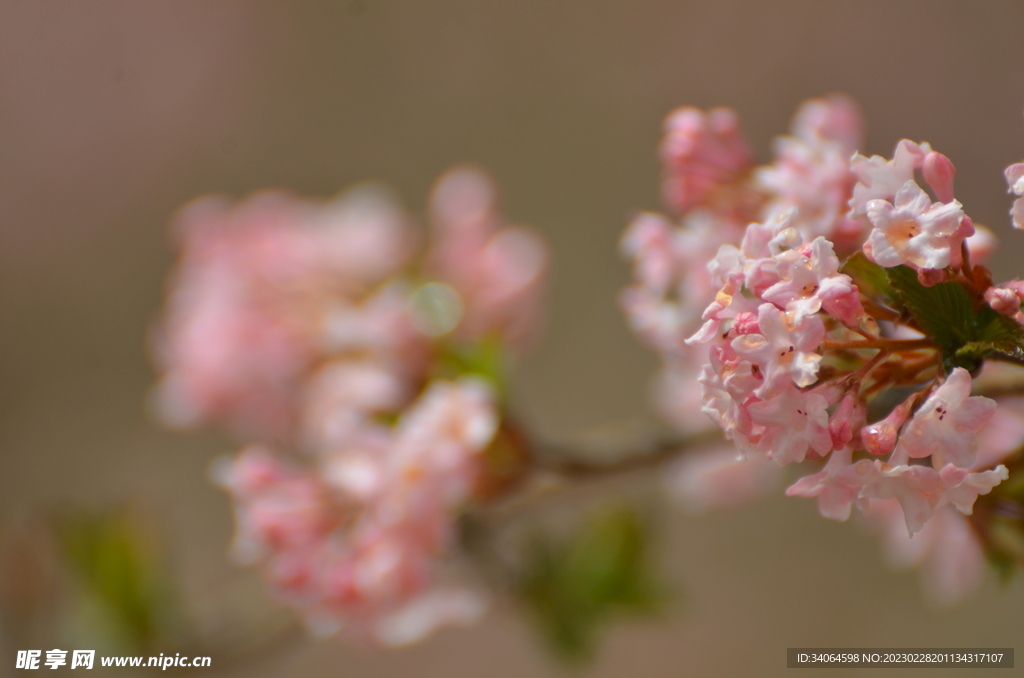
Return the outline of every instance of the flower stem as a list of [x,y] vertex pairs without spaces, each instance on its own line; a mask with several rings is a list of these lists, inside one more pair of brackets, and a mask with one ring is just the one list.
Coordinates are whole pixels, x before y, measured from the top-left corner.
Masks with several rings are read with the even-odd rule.
[[867,299],[862,299],[862,305],[869,314],[877,319],[885,320],[893,322],[898,321],[902,316],[898,313],[892,310],[879,305]]
[[881,349],[895,352],[925,349],[939,349],[931,339],[922,338],[920,339],[878,339],[846,341],[826,340],[823,345],[826,350],[871,349]]

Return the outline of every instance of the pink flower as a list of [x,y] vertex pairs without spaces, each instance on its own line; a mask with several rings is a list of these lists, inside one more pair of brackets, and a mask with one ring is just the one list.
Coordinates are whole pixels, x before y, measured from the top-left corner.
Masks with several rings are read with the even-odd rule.
[[248,448],[233,461],[220,463],[214,474],[235,500],[237,525],[234,553],[245,562],[263,561],[267,577],[280,595],[303,613],[310,627],[324,633],[346,626],[355,634],[382,643],[401,643],[416,639],[438,624],[465,621],[480,616],[482,600],[441,585],[436,559],[451,548],[457,510],[470,499],[480,470],[479,455],[492,439],[497,426],[497,414],[489,386],[472,378],[454,382],[434,382],[406,412],[393,430],[379,429],[332,452],[322,452],[317,470],[306,470],[282,461],[263,448]]
[[[395,431],[395,439],[389,462],[396,486],[419,492],[438,492],[440,500],[448,507],[456,506],[468,498],[478,471],[478,454],[489,444],[497,429],[498,418],[492,390],[485,380],[467,377],[457,382],[434,382],[402,416]],[[403,500],[408,502],[433,501],[423,496],[417,498],[411,495]]]
[[[900,342],[922,336],[905,317],[893,317],[878,298],[866,309],[861,292],[850,276],[840,273],[840,261],[860,248],[881,267],[910,266],[923,286],[965,281],[997,311],[1024,321],[1015,282],[992,288],[986,271],[958,273],[967,251],[975,264],[993,249],[991,234],[975,226],[954,196],[955,166],[927,144],[901,140],[891,159],[853,155],[862,135],[858,111],[849,99],[836,97],[806,103],[795,117],[791,135],[777,139],[773,164],[752,170],[746,145],[730,147],[723,139],[740,141],[734,114],[722,111],[725,132],[715,134],[712,115],[682,108],[670,121],[663,151],[666,162],[666,200],[684,216],[681,228],[659,215],[643,215],[632,224],[621,245],[634,264],[636,283],[621,298],[636,331],[663,356],[661,405],[679,426],[688,429],[686,412],[693,409],[695,391],[683,382],[695,372],[685,361],[699,360],[702,409],[738,447],[741,457],[773,460],[779,465],[829,457],[822,468],[791,485],[788,494],[817,498],[823,515],[843,520],[858,506],[890,501],[902,507],[904,527],[918,533],[931,516],[950,507],[970,514],[977,499],[1007,477],[1005,466],[992,467],[1006,451],[1004,443],[979,450],[978,435],[993,417],[994,400],[970,396],[971,375],[957,367],[940,384],[924,342]],[[693,457],[686,467],[687,493],[705,504],[724,503],[743,494],[748,470],[720,457]],[[882,420],[866,426],[867,408],[884,404],[888,388],[919,388]],[[1006,171],[1011,190],[1024,199],[1024,163]],[[1006,424],[1000,435],[1013,440],[1015,427]],[[862,450],[888,459],[856,459]],[[716,224],[712,231],[689,228],[696,223]],[[736,222],[754,222],[741,231],[731,228]],[[698,308],[704,324],[694,333]],[[911,461],[929,457],[929,465]]]
[[747,406],[759,400],[752,394],[763,382],[762,376],[749,361],[740,360],[729,344],[717,344],[709,352],[710,364],[704,366],[698,379],[701,386],[702,411],[724,430],[726,437],[734,441],[742,453],[752,450],[752,445],[764,431],[764,427],[753,423]]
[[923,162],[922,173],[925,180],[933,190],[939,202],[949,203],[954,200],[953,184],[955,175],[955,168],[949,158],[938,152],[933,151],[926,154]]
[[842,398],[838,407],[830,418],[829,429],[832,440],[833,448],[838,449],[849,446],[855,449],[860,447],[859,433],[863,426],[866,416],[866,403],[860,399],[859,394],[853,391],[848,391]]
[[992,417],[997,402],[981,396],[970,397],[972,382],[969,374],[964,368],[955,368],[948,376],[943,384],[931,394],[905,426],[900,437],[899,444],[910,457],[918,458],[932,456],[934,467],[939,468],[950,462],[959,467],[970,467],[974,462],[977,446],[976,433],[984,427]]
[[[165,418],[180,425],[220,423],[242,437],[261,441],[212,471],[234,501],[237,527],[233,550],[240,561],[259,563],[274,592],[301,613],[310,628],[326,634],[342,627],[357,637],[392,645],[417,639],[440,624],[478,619],[485,601],[475,590],[445,583],[443,558],[454,551],[458,513],[491,486],[485,452],[499,430],[500,414],[492,386],[481,378],[464,376],[469,368],[442,364],[467,343],[500,340],[502,347],[521,344],[536,326],[548,255],[542,241],[529,230],[507,225],[497,210],[494,186],[481,171],[461,168],[442,176],[430,199],[435,240],[422,269],[408,270],[414,242],[405,213],[382,190],[364,185],[330,202],[307,201],[280,194],[260,194],[235,205],[221,199],[203,200],[184,212],[177,227],[182,253],[171,281],[171,297],[154,341],[162,374],[155,400]],[[675,283],[687,275],[669,261],[659,272],[657,234],[639,235],[637,256],[646,260],[645,289]],[[429,381],[429,376],[455,369],[464,375],[455,381]],[[309,453],[291,462],[271,449]],[[414,287],[408,277],[421,271],[433,276]],[[677,253],[687,248],[664,242]]]
[[805,242],[803,236],[793,223],[799,212],[794,206],[787,210],[774,213],[762,223],[753,223],[749,225],[743,235],[740,248],[746,260],[753,260],[763,258],[771,258],[786,250],[795,249]]
[[333,298],[359,296],[401,267],[408,258],[410,242],[407,219],[385,196],[371,189],[358,189],[331,203],[304,202],[286,195],[268,194],[255,196],[236,206],[220,198],[201,201],[181,212],[177,225],[182,257],[172,277],[169,304],[156,335],[157,358],[164,375],[157,392],[157,404],[166,422],[191,427],[206,422],[222,422],[244,435],[282,436],[294,424],[293,404],[301,378],[315,356],[322,339],[323,324]]
[[756,296],[760,296],[769,288],[780,280],[776,257],[788,251],[795,250],[803,244],[804,238],[794,224],[797,213],[796,207],[780,213],[761,224],[750,224],[741,243],[741,251],[744,257],[742,261],[744,274],[744,283],[748,290]]
[[[1005,287],[997,286],[993,286],[984,291],[984,297],[987,303],[996,311],[1011,318],[1015,318],[1021,314],[1021,302],[1022,298],[1017,290],[1008,285]],[[1024,288],[1024,281],[1013,281],[1017,283],[1016,287]]]
[[973,506],[978,496],[987,494],[1002,481],[1009,478],[1008,470],[1003,464],[987,471],[973,472],[948,464],[939,471],[944,483],[949,487],[947,494],[948,501],[964,515],[971,515],[973,511]]
[[[620,304],[640,338],[660,352],[673,356],[680,355],[683,339],[693,333],[716,289],[723,286],[722,276],[729,274],[719,268],[711,270],[707,262],[736,229],[733,224],[705,212],[689,215],[681,227],[675,227],[662,215],[642,213],[632,223],[624,235],[620,245],[623,253],[633,261],[635,283],[624,290],[620,297]],[[738,270],[742,271],[742,265],[737,261]]]
[[[724,378],[714,366],[713,362],[704,366],[698,379],[701,387],[702,412],[708,415],[714,423],[722,429],[728,439],[733,439],[733,432],[745,421],[749,430],[749,415],[740,407],[746,399],[750,392],[743,393],[736,397],[730,390]],[[754,384],[759,384],[760,380],[754,380]],[[750,364],[746,363],[749,370]]]
[[815,316],[804,317],[800,323],[793,323],[788,315],[767,302],[758,308],[758,322],[761,333],[744,335],[734,338],[731,345],[738,355],[758,366],[764,376],[765,382],[758,392],[759,397],[767,397],[787,383],[794,383],[798,386],[809,386],[815,382],[821,357],[816,351],[824,339],[824,327],[821,319]]
[[862,460],[852,464],[852,447],[845,447],[833,450],[826,465],[820,472],[803,477],[786,490],[787,496],[797,496],[818,499],[819,512],[824,517],[840,521],[849,519],[853,502],[857,500],[866,482],[870,481],[873,469],[869,460]]
[[[734,270],[727,275],[725,283],[705,310],[702,317],[706,321],[697,332],[685,340],[686,345],[700,344],[712,340],[716,336],[723,322],[745,313],[756,312],[759,306],[756,300],[748,299],[742,292],[744,275],[742,270]],[[722,246],[724,252],[727,246]]]
[[1024,397],[1016,396],[1004,396],[997,399],[998,405],[987,425],[980,430],[977,435],[978,449],[972,471],[990,468],[1004,461],[1012,454],[1024,446]]
[[778,394],[769,399],[753,403],[748,408],[750,418],[755,423],[766,428],[757,448],[766,452],[770,458],[780,465],[803,461],[810,449],[820,456],[826,455],[832,448],[832,440],[828,427],[828,401],[819,394],[799,391],[792,383],[787,383]]
[[630,225],[622,237],[620,248],[624,254],[635,262],[635,278],[643,286],[659,293],[665,293],[680,274],[680,258],[675,243],[675,227],[662,215],[646,212],[640,214]]
[[[927,542],[923,547],[922,582],[926,593],[935,604],[942,606],[953,605],[969,597],[982,584],[986,568],[986,559],[980,539],[966,518],[955,511],[948,508],[939,511],[925,527],[915,537]],[[931,534],[926,537],[923,532],[931,529]]]
[[903,509],[906,525],[910,534],[918,532],[937,509],[950,503],[963,514],[969,515],[978,496],[989,492],[1003,480],[1008,479],[1008,471],[1004,465],[993,470],[981,472],[971,472],[948,463],[939,470],[925,466],[900,464],[895,466],[875,460],[872,477],[865,485],[861,496],[874,499],[897,499]]
[[326,489],[311,476],[294,466],[281,461],[266,448],[257,445],[244,449],[231,463],[222,463],[213,470],[216,480],[232,493],[236,500],[237,531],[232,548],[235,558],[243,563],[252,563],[276,551],[298,548],[320,539],[332,530],[342,512],[335,514],[328,506]]
[[334,199],[323,203],[308,202],[310,246],[316,250],[314,257],[329,275],[359,291],[375,286],[402,270],[410,260],[417,242],[411,218],[399,207],[398,199],[386,187],[373,184],[361,184],[347,190]]
[[864,314],[858,291],[849,276],[838,273],[839,261],[833,251],[832,243],[822,237],[818,237],[808,246],[780,253],[775,258],[777,270],[781,280],[764,291],[761,296],[765,300],[785,308],[792,318],[792,323],[799,324],[804,316],[816,313],[822,308],[831,315],[838,318],[848,325],[855,325]]
[[825,99],[810,100],[801,105],[794,119],[791,136],[777,138],[774,144],[776,159],[772,164],[758,169],[754,174],[757,184],[773,196],[766,209],[769,213],[783,211],[794,207],[798,209],[797,225],[807,239],[823,235],[838,244],[844,255],[858,246],[862,231],[862,224],[845,216],[856,178],[850,169],[850,157],[858,148],[863,133],[859,110],[851,100],[841,95],[834,95]]
[[164,374],[156,394],[157,407],[166,422],[184,427],[213,422],[225,424],[243,436],[285,436],[295,421],[294,403],[302,376],[320,351],[324,321],[335,299],[354,299],[403,266],[410,252],[406,216],[379,192],[360,189],[327,204],[305,202],[283,194],[258,194],[235,206],[223,199],[211,198],[197,202],[182,212],[177,223],[182,257],[171,280],[169,304],[155,335],[156,359]]
[[436,629],[445,626],[467,626],[477,622],[483,615],[488,605],[487,597],[483,593],[463,587],[437,586],[405,604],[402,608],[378,621],[373,634],[387,646],[400,646],[421,641]]
[[371,359],[386,363],[398,373],[406,375],[417,375],[423,371],[429,349],[427,338],[415,328],[409,313],[409,289],[398,281],[383,285],[371,294],[355,299],[344,297],[333,297],[324,303],[318,330],[319,340],[317,348],[320,353],[355,359]]
[[851,170],[856,176],[858,181],[853,190],[853,196],[850,201],[850,218],[868,213],[869,201],[879,199],[888,201],[893,199],[901,188],[914,179],[914,171],[923,167],[925,158],[932,148],[926,143],[918,144],[905,139],[898,143],[892,161],[879,156],[865,157],[855,153],[850,162]]
[[891,565],[898,569],[920,567],[922,572],[922,584],[929,599],[938,606],[950,606],[965,600],[977,590],[984,578],[986,561],[981,541],[967,519],[950,506],[939,509],[922,529],[911,537],[907,532],[901,509],[895,501],[872,500],[868,515],[883,531],[885,552]]
[[934,510],[946,502],[946,487],[938,471],[925,466],[890,465],[876,460],[873,464],[871,480],[866,483],[863,492],[864,496],[873,499],[896,499],[903,510],[906,526],[910,534],[918,532],[930,518]]
[[960,203],[955,200],[949,203],[932,203],[926,192],[909,179],[899,190],[895,197],[895,205],[885,200],[878,199],[869,201],[867,205],[867,215],[873,226],[865,251],[874,262],[884,267],[891,267],[906,264],[914,268],[942,269],[954,262],[954,256],[958,258],[962,237],[957,237],[961,222],[964,218]]
[[[1018,196],[1024,196],[1024,163],[1019,163],[1008,166],[1005,170],[1004,173],[1008,186],[1008,192],[1011,192]],[[1014,203],[1010,212],[1012,219],[1013,227],[1020,229],[1024,229],[1024,198],[1019,198]]]
[[663,140],[659,149],[664,172],[663,199],[676,213],[682,214],[699,205],[710,203],[720,189],[737,181],[752,165],[752,155],[740,131],[737,117],[734,111],[724,108],[713,109],[706,113],[691,107],[683,107],[671,112],[665,122]]
[[677,360],[666,361],[653,382],[653,400],[659,412],[677,429],[683,432],[693,432],[706,430],[715,424],[700,413],[704,405],[701,386],[698,380],[704,366],[708,361],[709,345],[686,347],[686,352]]
[[336,360],[325,365],[311,376],[305,391],[302,417],[307,445],[314,449],[333,449],[348,445],[372,428],[372,420],[375,415],[399,411],[413,396],[413,385],[399,372],[387,365],[369,360]]
[[791,127],[792,136],[805,140],[822,140],[836,144],[839,150],[848,158],[857,151],[863,140],[863,125],[862,112],[856,102],[847,95],[837,93],[820,98],[810,99],[802,102],[795,115]]
[[[677,353],[685,341],[686,335],[685,329],[688,325],[679,304],[662,296],[643,286],[630,286],[621,291],[619,298],[619,305],[628,318],[631,329],[644,343],[658,351],[668,355]],[[712,332],[717,331],[718,321],[713,326]]]
[[512,345],[521,344],[532,337],[541,320],[541,301],[548,265],[547,247],[541,238],[531,230],[516,226],[507,226],[497,209],[497,192],[492,180],[481,170],[470,167],[460,167],[449,171],[439,179],[431,194],[430,209],[434,239],[428,258],[431,272],[454,289],[461,298],[463,316],[456,332],[473,342],[495,332]]

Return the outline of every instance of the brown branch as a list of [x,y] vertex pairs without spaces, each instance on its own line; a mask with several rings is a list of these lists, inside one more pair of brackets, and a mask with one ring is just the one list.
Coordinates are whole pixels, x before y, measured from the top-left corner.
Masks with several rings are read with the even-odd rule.
[[678,456],[692,447],[722,439],[721,430],[714,429],[686,436],[667,436],[655,439],[647,446],[641,449],[627,449],[615,454],[611,461],[594,460],[587,450],[563,444],[537,444],[538,455],[534,462],[537,469],[555,473],[565,478],[579,479],[601,477],[653,467]]

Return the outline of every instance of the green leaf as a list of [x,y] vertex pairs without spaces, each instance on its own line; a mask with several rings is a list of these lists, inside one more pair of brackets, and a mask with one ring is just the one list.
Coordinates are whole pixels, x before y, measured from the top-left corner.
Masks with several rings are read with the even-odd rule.
[[108,637],[104,641],[127,650],[148,650],[156,646],[172,626],[177,614],[155,531],[131,511],[122,509],[96,513],[78,513],[67,516],[59,523],[58,535],[64,553],[81,593],[82,613],[88,616],[90,626],[104,629]]
[[899,297],[889,281],[886,269],[871,261],[862,252],[858,252],[848,258],[840,269],[841,273],[849,275],[860,292],[869,298],[882,303],[891,307],[899,307]]
[[919,282],[916,271],[906,266],[901,266],[885,269],[870,261],[859,251],[845,263],[841,270],[850,276],[867,297],[896,309],[909,311],[921,330],[942,349],[944,370],[948,371],[956,367],[963,367],[973,372],[979,367],[984,359],[996,350],[1024,360],[1024,332],[1016,322],[979,303],[980,309],[975,313],[976,304],[968,290],[957,281],[947,281],[927,288]]
[[993,349],[1020,359],[1024,359],[1024,328],[1014,319],[1001,314],[986,305],[978,313],[975,321],[977,328],[977,341],[988,345]]
[[507,396],[509,364],[509,354],[499,336],[488,336],[470,344],[450,344],[445,346],[435,362],[435,377],[453,379],[470,373],[487,378],[497,389],[499,397],[503,399]]
[[905,266],[899,266],[887,270],[889,279],[905,307],[909,311],[923,331],[939,345],[943,352],[943,365],[947,372],[955,367],[963,367],[972,372],[979,367],[984,359],[996,351],[1018,358],[1024,358],[1024,329],[1013,319],[1000,314],[990,307],[979,302],[977,312],[969,291],[957,281],[949,281],[926,287],[919,282],[915,271]]
[[887,269],[890,282],[904,304],[925,333],[944,349],[956,349],[977,338],[971,297],[962,285],[953,281],[939,283],[931,287],[925,287],[918,281],[917,272],[905,265]]
[[650,568],[646,531],[636,512],[627,507],[619,507],[591,517],[581,529],[566,540],[556,541],[539,537],[535,540],[529,565],[520,587],[521,594],[534,613],[549,644],[562,659],[575,662],[585,661],[593,656],[598,630],[611,619],[624,613],[652,613],[659,610],[664,599],[662,587],[655,584]]

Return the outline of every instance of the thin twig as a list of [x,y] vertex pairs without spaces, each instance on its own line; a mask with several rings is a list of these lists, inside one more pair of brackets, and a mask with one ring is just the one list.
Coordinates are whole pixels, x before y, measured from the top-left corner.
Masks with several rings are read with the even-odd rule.
[[922,338],[920,339],[880,339],[843,341],[833,340],[826,340],[823,345],[825,350],[862,349],[886,349],[892,351],[905,351],[925,349],[938,349],[938,346],[930,339]]

